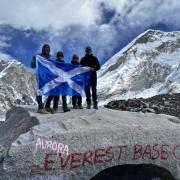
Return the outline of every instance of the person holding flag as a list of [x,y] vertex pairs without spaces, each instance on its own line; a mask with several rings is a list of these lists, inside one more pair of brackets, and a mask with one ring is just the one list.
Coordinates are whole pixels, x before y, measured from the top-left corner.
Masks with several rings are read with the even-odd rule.
[[[72,96],[72,104],[74,109],[83,109],[82,102],[82,97],[80,96]],[[80,66],[79,58],[75,53],[72,57],[71,64],[75,65]]]
[[[48,114],[50,113],[46,111],[44,107],[44,105],[42,101],[42,96],[40,95],[36,95],[36,99],[38,104],[38,113],[44,114]],[[40,55],[41,56],[48,60],[51,56],[50,53],[50,46],[48,44],[44,44],[42,48],[42,51]],[[32,68],[36,68],[36,56],[34,56],[32,57],[31,66]]]
[[51,101],[54,100],[53,109],[53,113],[56,109],[57,111],[59,98],[60,94],[62,97],[63,104],[62,104],[64,112],[68,112],[69,108],[67,107],[66,96],[80,96],[85,97],[85,90],[87,87],[91,74],[91,68],[87,67],[76,66],[69,63],[64,63],[64,56],[62,52],[58,52],[57,55],[57,59],[55,60],[39,55],[36,56],[37,86],[37,96],[42,98],[42,95],[47,96],[49,96],[48,97],[45,108],[45,112],[49,111],[50,112],[52,113],[50,106],[51,105]]
[[85,52],[85,56],[81,59],[80,63],[82,67],[90,67],[92,72],[91,74],[90,81],[89,79],[88,84],[86,88],[86,97],[87,105],[87,109],[91,109],[91,93],[90,88],[92,91],[93,107],[94,109],[98,109],[97,102],[97,75],[96,71],[100,70],[100,65],[98,59],[93,55],[91,47],[87,46],[89,47],[86,47]]
[[[58,107],[59,100],[59,96],[48,96],[47,101],[45,107],[46,111],[50,112],[51,113],[55,113],[57,111]],[[62,107],[64,112],[67,112],[71,110],[67,107],[67,102],[66,95],[62,95]],[[65,62],[64,59],[64,54],[61,52],[57,52],[56,58],[57,57],[56,61],[63,63]],[[53,99],[53,109],[50,108],[51,102]]]

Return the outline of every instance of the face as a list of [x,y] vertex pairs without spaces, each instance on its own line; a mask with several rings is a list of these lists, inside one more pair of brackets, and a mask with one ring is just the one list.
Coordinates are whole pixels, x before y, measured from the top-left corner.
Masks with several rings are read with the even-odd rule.
[[89,50],[89,49],[85,51],[86,55],[91,55],[92,54],[92,50]]
[[45,56],[49,56],[50,52],[50,48],[49,47],[45,47],[43,51],[43,52]]
[[78,60],[80,59],[76,58],[73,60],[77,63],[80,61]]
[[62,56],[58,56],[57,59],[60,60],[64,60],[64,57]]

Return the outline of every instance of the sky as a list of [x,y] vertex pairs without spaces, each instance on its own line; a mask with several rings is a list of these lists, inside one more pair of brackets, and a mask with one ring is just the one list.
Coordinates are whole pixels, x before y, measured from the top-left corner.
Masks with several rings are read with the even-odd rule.
[[8,60],[17,59],[29,67],[32,56],[40,53],[42,45],[45,43],[49,43],[51,47],[51,53],[54,57],[57,51],[63,51],[67,62],[70,62],[73,54],[77,54],[81,58],[84,54],[84,48],[91,45],[94,55],[97,56],[101,64],[105,63],[108,59],[133,40],[137,36],[148,29],[155,29],[165,31],[180,31],[180,0],[67,0],[33,0],[29,1],[23,0],[0,0],[0,5],[1,9],[0,14],[0,59]]

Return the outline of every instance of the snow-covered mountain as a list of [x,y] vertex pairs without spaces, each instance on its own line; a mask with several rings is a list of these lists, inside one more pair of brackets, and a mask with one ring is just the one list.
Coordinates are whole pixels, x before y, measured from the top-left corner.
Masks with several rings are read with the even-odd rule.
[[112,100],[133,98],[138,97],[142,97],[147,98],[158,94],[169,93],[176,93],[180,92],[180,32],[165,32],[152,30],[148,30],[139,36],[135,39],[127,46],[105,63],[98,74],[98,85],[99,101],[104,103],[108,102]]
[[[98,75],[98,91],[100,104],[108,102],[112,100],[125,99],[137,97],[144,97],[144,98],[164,93],[176,93],[180,92],[180,32],[164,32],[152,30],[148,30],[139,36],[123,49],[104,64]],[[14,60],[12,61],[4,61],[0,60],[0,114],[14,104],[35,104],[35,92],[34,88],[35,84],[35,78],[32,72],[31,72],[19,62]]]
[[32,72],[31,72],[23,65],[19,62],[15,60],[10,61],[6,61],[0,60],[0,116],[7,109],[16,104],[34,104],[35,102],[35,97],[34,93],[35,93],[34,89],[35,83],[35,78]]

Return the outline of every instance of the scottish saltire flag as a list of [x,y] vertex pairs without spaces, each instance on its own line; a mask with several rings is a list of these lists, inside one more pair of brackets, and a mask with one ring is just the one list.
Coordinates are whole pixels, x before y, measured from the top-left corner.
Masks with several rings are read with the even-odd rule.
[[86,67],[81,67],[78,65],[74,65],[67,63],[60,62],[53,60],[47,59],[37,54],[36,59],[36,64],[37,70],[36,68],[37,74],[37,95],[41,95],[50,96],[48,95],[56,96],[60,95],[79,96],[85,96],[85,88],[87,87],[89,79],[90,79],[90,68]]

